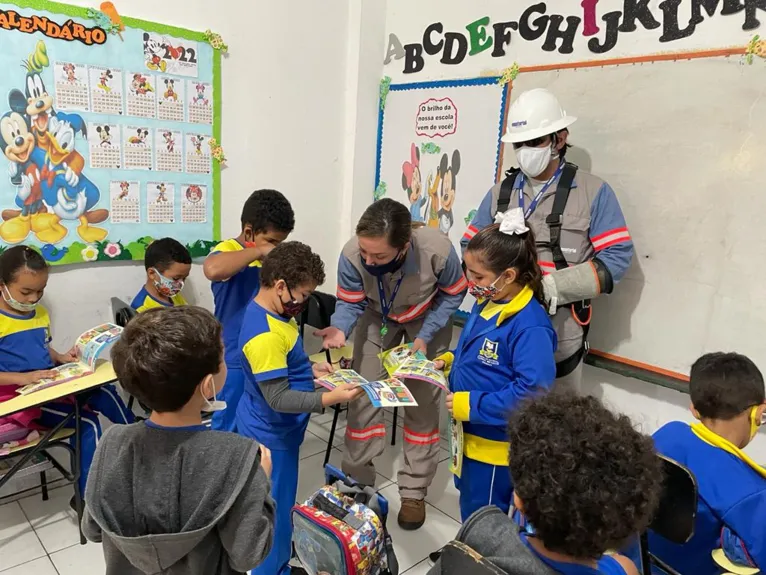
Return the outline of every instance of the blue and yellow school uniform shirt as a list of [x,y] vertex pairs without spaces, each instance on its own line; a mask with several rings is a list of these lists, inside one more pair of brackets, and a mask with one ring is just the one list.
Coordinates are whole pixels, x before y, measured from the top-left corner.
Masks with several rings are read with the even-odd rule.
[[698,502],[693,539],[683,545],[674,544],[650,532],[649,536],[651,552],[680,572],[698,575],[714,575],[721,572],[711,555],[713,550],[721,547],[721,530],[726,525],[740,538],[750,556],[757,565],[766,568],[766,475],[766,469],[757,464],[735,446],[700,423],[692,425],[682,422],[671,422],[659,429],[653,436],[657,451],[685,466],[695,475],[698,486]]
[[131,306],[137,313],[142,313],[150,309],[164,307],[175,307],[188,305],[180,292],[170,298],[170,303],[157,299],[150,294],[144,286],[132,301]]
[[34,311],[24,315],[13,315],[0,310],[0,371],[13,373],[34,371],[53,368],[54,364],[49,351],[49,345],[51,340],[50,319],[47,310],[39,304]]
[[507,466],[509,445],[506,440],[507,416],[521,401],[552,386],[556,373],[554,357],[557,339],[548,315],[537,300],[529,286],[525,288],[509,302],[500,303],[484,300],[475,304],[460,337],[456,350],[441,357],[448,364],[450,389],[454,394],[453,415],[456,420],[463,422],[464,442],[464,455],[474,460],[497,466]]
[[[211,287],[214,299],[215,315],[223,327],[223,336],[225,348],[225,361],[228,368],[240,369],[240,355],[239,338],[243,315],[248,304],[257,294],[260,284],[260,262],[255,261],[226,281],[213,281]],[[218,244],[208,257],[215,257],[216,253],[239,251],[245,248],[237,239],[229,239]]]
[[294,319],[289,320],[269,312],[252,300],[245,311],[240,338],[241,364],[245,378],[245,394],[240,402],[237,414],[237,429],[243,435],[254,438],[271,449],[295,449],[303,442],[303,436],[309,420],[309,414],[291,414],[277,412],[270,407],[262,394],[258,383],[286,377],[292,390],[314,392],[314,378],[311,364],[304,350],[298,327]]

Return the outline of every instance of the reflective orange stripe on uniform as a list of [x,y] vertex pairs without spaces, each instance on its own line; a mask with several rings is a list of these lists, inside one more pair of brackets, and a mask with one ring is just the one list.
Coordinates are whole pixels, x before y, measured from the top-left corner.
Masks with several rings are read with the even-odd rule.
[[440,433],[438,429],[431,433],[425,434],[416,433],[405,427],[403,433],[405,442],[417,445],[431,445],[440,442]]
[[427,311],[433,298],[439,290],[435,290],[425,301],[411,307],[403,313],[395,315],[393,314],[388,314],[390,319],[399,323],[405,323],[415,319]]
[[346,435],[350,440],[359,441],[366,441],[372,438],[379,437],[385,438],[386,434],[386,429],[384,424],[379,424],[364,429],[358,430],[347,427],[346,430]]
[[354,292],[342,289],[341,287],[337,287],[337,298],[350,303],[359,303],[365,300],[366,296],[365,292]]

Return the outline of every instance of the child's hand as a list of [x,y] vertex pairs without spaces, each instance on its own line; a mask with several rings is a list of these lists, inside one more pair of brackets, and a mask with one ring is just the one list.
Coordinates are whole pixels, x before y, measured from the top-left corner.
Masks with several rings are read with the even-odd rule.
[[327,407],[352,401],[364,393],[364,390],[355,384],[350,384],[346,383],[340,385],[334,389],[322,395],[322,402],[324,407]]
[[270,252],[275,246],[270,242],[265,241],[261,242],[246,242],[246,249],[250,250],[254,262],[255,261],[260,261],[264,259]]
[[268,448],[261,444],[260,447],[260,452],[261,456],[260,463],[263,468],[266,475],[270,478],[272,474],[272,459],[271,452]]
[[323,348],[328,349],[336,348],[337,349],[344,347],[346,344],[345,334],[338,328],[332,326],[316,331],[312,334],[317,337],[321,337],[323,340]]
[[312,369],[313,373],[315,379],[320,379],[326,375],[335,371],[333,367],[330,363],[324,362],[322,363],[316,363],[312,365]]
[[24,374],[25,378],[25,384],[30,384],[35,383],[41,380],[54,377],[58,373],[54,370],[36,370],[38,371],[29,372]]
[[425,341],[420,338],[415,338],[412,346],[410,351],[410,355],[414,355],[418,352],[420,352],[424,355],[426,355],[427,349],[427,345]]
[[434,363],[434,369],[438,370],[443,371],[447,363],[443,360],[435,360]]
[[78,362],[78,356],[76,347],[74,347],[65,353],[59,354],[58,358],[59,362],[63,364],[67,363]]
[[454,394],[452,393],[448,393],[446,397],[445,405],[450,414],[453,414],[453,406]]

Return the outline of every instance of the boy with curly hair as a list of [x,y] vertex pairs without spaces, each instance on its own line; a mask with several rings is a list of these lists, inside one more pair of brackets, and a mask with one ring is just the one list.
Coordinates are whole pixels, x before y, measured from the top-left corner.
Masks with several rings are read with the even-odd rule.
[[[659,499],[662,472],[651,438],[636,431],[627,416],[613,414],[595,398],[555,392],[527,402],[511,416],[509,434],[511,447],[509,464],[514,487],[514,507],[523,513],[528,524],[526,528],[519,527],[507,514],[492,506],[480,509],[462,526],[457,538],[510,575],[638,575],[637,567],[627,558],[619,555],[605,555],[607,551],[619,548],[637,533],[647,528]],[[435,575],[442,573],[441,561],[429,573]]]
[[290,573],[292,528],[290,514],[297,497],[299,451],[311,413],[320,413],[323,408],[355,399],[363,390],[346,384],[328,392],[315,391],[314,380],[333,370],[327,363],[312,366],[304,350],[298,327],[294,318],[300,315],[308,303],[310,295],[325,279],[323,261],[307,246],[299,242],[286,242],[275,247],[264,260],[261,272],[261,289],[245,310],[239,342],[241,366],[245,377],[245,392],[237,408],[236,427],[240,434],[253,438],[271,450],[273,463],[272,482],[272,495],[277,505],[274,544],[271,552],[263,564],[253,571],[253,575],[284,575]]
[[766,409],[766,394],[763,376],[755,364],[745,356],[734,353],[709,353],[700,358],[692,365],[689,385],[692,412],[698,422],[691,425],[679,421],[667,423],[653,435],[659,452],[689,468],[695,475],[698,485],[698,500],[694,536],[684,545],[674,544],[650,532],[649,536],[651,552],[680,572],[698,575],[714,575],[721,572],[711,554],[729,540],[734,548],[738,547],[751,567],[766,568],[766,469],[751,459],[743,450],[753,439],[762,423]]

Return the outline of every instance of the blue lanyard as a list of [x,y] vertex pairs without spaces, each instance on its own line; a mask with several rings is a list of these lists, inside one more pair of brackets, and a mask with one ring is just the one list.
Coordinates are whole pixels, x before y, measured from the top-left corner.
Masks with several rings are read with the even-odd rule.
[[[525,220],[528,219],[535,210],[541,198],[547,191],[553,182],[557,180],[564,168],[564,163],[562,162],[554,174],[543,187],[535,196],[529,207],[524,213]],[[522,173],[520,177],[519,194],[519,206],[523,211],[524,209],[525,202],[523,189],[525,184],[525,177]]]
[[391,293],[390,300],[386,301],[384,286],[383,281],[383,276],[378,276],[378,286],[380,301],[382,316],[382,326],[380,332],[382,337],[385,337],[388,331],[387,325],[388,315],[393,306],[395,298],[399,290],[404,276],[399,278]]

